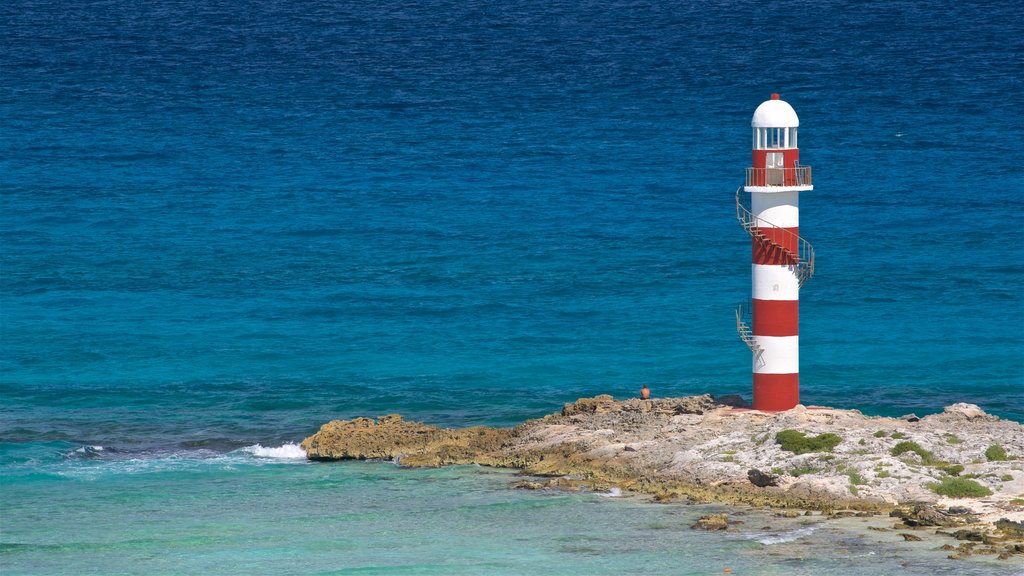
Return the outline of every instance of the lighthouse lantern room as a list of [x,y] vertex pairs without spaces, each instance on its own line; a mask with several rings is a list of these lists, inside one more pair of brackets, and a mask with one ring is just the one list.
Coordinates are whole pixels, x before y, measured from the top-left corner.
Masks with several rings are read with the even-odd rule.
[[[741,338],[753,352],[753,407],[758,410],[777,411],[791,409],[799,403],[799,361],[798,312],[799,290],[814,272],[814,249],[799,234],[799,192],[812,190],[811,168],[800,164],[797,143],[799,120],[793,108],[775,93],[755,110],[752,121],[752,166],[746,169],[745,185],[736,190],[736,216],[752,240],[752,299],[748,305],[741,305],[736,312],[737,329]],[[749,209],[741,193],[750,193]]]

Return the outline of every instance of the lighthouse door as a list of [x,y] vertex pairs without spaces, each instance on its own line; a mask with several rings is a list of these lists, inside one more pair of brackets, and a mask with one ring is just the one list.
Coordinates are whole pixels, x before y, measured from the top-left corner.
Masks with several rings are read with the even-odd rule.
[[766,184],[769,186],[780,186],[784,185],[784,154],[780,152],[770,152],[766,154]]

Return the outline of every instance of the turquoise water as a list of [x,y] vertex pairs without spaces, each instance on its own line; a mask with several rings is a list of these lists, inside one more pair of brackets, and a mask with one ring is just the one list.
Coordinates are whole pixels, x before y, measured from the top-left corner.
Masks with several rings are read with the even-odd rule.
[[[86,574],[599,574],[647,573],[700,575],[721,573],[728,567],[735,574],[843,574],[852,569],[865,573],[946,574],[989,574],[1009,566],[993,560],[936,563],[935,544],[909,549],[896,534],[861,533],[812,517],[787,521],[757,512],[732,517],[744,523],[728,534],[690,530],[689,526],[701,515],[722,510],[711,506],[658,505],[609,495],[510,490],[513,473],[474,467],[421,470],[400,469],[388,463],[309,464],[304,461],[269,460],[238,452],[188,463],[170,456],[82,466],[72,472],[58,466],[16,479],[13,485],[33,496],[6,510],[20,519],[16,532],[23,542],[3,544],[4,560],[11,573]],[[58,519],[39,513],[38,502],[64,510]]]
[[[915,3],[715,2],[687,5],[435,2],[353,6],[344,4],[79,2],[69,5],[17,0],[0,5],[0,488],[3,573],[316,573],[347,568],[410,573],[423,556],[425,573],[607,573],[650,562],[652,572],[722,570],[718,558],[750,558],[749,570],[820,570],[826,542],[857,533],[817,529],[800,542],[815,551],[794,569],[773,545],[689,531],[691,508],[650,506],[630,499],[512,492],[501,471],[405,471],[386,464],[314,465],[256,455],[300,441],[330,419],[394,412],[443,426],[508,425],[557,410],[565,401],[601,393],[630,397],[646,382],[655,395],[750,393],[750,355],[733,330],[733,306],[749,296],[749,240],[733,218],[733,193],[749,160],[749,116],[770,93],[779,91],[801,116],[801,161],[814,167],[815,190],[801,198],[801,231],[817,248],[816,274],[801,292],[802,400],[886,415],[932,412],[964,400],[1004,417],[1024,420],[1023,254],[1019,236],[1023,197],[1019,8],[1012,2]],[[875,542],[843,564],[846,574],[874,574],[891,543]],[[661,514],[673,514],[672,529],[644,531]],[[939,574],[949,564],[938,556],[916,565]]]

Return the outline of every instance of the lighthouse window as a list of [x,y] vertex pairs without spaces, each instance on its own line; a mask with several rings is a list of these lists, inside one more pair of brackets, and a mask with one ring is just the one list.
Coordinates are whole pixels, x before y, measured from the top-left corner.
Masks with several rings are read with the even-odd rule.
[[753,131],[753,144],[755,149],[788,148],[796,148],[796,128],[755,128]]

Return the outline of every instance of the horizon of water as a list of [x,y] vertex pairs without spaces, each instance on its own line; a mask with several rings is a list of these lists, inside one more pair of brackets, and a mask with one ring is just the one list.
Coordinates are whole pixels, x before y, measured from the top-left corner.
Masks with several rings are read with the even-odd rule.
[[[1004,418],[1024,421],[1024,251],[1019,240],[1024,195],[1020,11],[1012,2],[918,3],[744,2],[654,5],[633,2],[397,3],[363,6],[311,1],[300,9],[280,3],[86,1],[69,5],[17,0],[0,7],[0,565],[11,574],[200,573],[619,573],[647,565],[652,572],[719,573],[730,558],[736,573],[984,573],[989,564],[951,564],[938,554],[833,524],[708,536],[687,529],[702,508],[652,506],[632,498],[508,491],[508,472],[472,468],[415,472],[384,463],[317,465],[295,458],[295,444],[330,419],[396,413],[441,426],[512,425],[587,395],[634,396],[645,382],[656,396],[749,393],[751,358],[735,331],[733,311],[750,293],[749,239],[734,218],[734,193],[749,162],[750,114],[777,91],[800,115],[801,162],[814,168],[815,190],[801,195],[801,232],[817,250],[815,275],[801,290],[801,401],[882,415],[927,414],[964,400]],[[842,562],[829,568],[824,548],[837,539],[848,543]],[[806,554],[778,547],[794,533]]]

